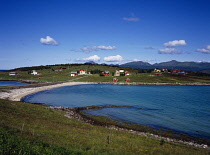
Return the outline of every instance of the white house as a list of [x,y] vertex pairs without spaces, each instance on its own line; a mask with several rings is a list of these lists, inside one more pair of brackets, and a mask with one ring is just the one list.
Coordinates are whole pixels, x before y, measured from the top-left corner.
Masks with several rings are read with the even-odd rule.
[[78,74],[82,75],[86,75],[87,74],[85,70],[80,70],[80,73]]
[[114,76],[120,76],[120,73],[117,69]]
[[116,70],[115,75],[116,76],[125,76],[125,72],[124,69],[119,69],[121,70]]
[[32,73],[30,74],[35,75],[39,75],[37,71],[36,70],[32,70]]

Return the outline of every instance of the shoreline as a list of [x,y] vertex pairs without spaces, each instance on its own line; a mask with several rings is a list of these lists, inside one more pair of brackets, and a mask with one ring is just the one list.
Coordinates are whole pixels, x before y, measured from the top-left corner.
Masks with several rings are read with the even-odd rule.
[[53,106],[49,106],[51,107],[46,107],[48,108],[60,111],[64,111],[66,113],[65,116],[66,117],[78,120],[83,122],[84,123],[92,125],[95,125],[103,127],[114,130],[123,131],[141,136],[147,137],[153,139],[159,140],[163,140],[167,142],[178,143],[184,144],[206,149],[209,149],[209,146],[206,144],[197,143],[196,141],[192,139],[193,140],[175,139],[177,138],[166,137],[148,132],[139,131],[137,130],[129,129],[126,127],[121,127],[117,125],[114,125],[100,122],[90,118],[80,112],[84,110],[94,109],[98,106],[77,107],[73,108],[67,107],[58,106],[60,107]]
[[[59,82],[55,83],[44,83],[33,85],[13,86],[9,86],[5,88],[10,90],[0,92],[0,99],[4,99],[14,101],[21,101],[22,98],[28,95],[36,93],[42,91],[51,89],[65,86],[69,86],[85,84],[102,84],[123,85],[174,85],[195,86],[210,86],[210,84],[201,85],[200,83],[183,84],[177,83],[176,84],[168,83],[124,83],[104,82]],[[88,108],[86,107],[79,107],[75,108],[65,107],[48,107],[57,110],[64,111],[66,112],[65,116],[69,118],[73,118],[83,122],[88,123],[94,125],[99,125],[103,127],[116,130],[125,131],[131,133],[136,133],[134,134],[145,136],[149,138],[153,138],[162,140],[162,139],[168,142],[172,142],[185,144],[207,149],[209,148],[209,146],[205,144],[199,144],[195,142],[197,141],[185,141],[177,139],[170,138],[168,137],[164,137],[150,133],[144,132],[139,131],[125,128],[114,125],[103,125],[91,119],[86,116],[81,114],[80,111],[85,109],[81,109],[83,108]]]
[[[15,80],[19,82],[25,82],[30,84],[28,85],[10,86],[3,86],[3,88],[0,87],[0,90],[3,89],[10,89],[7,91],[0,91],[0,95],[0,99],[7,99],[13,101],[21,101],[21,97],[22,98],[28,95],[36,93],[42,91],[60,87],[67,86],[77,85],[84,84],[102,84],[121,85],[163,85],[182,86],[210,86],[210,84],[206,83],[143,83],[135,82],[131,83],[119,82],[57,82],[53,83],[43,82],[38,82],[27,80]],[[4,81],[2,78],[0,81]],[[7,80],[10,81],[15,81],[13,80]]]

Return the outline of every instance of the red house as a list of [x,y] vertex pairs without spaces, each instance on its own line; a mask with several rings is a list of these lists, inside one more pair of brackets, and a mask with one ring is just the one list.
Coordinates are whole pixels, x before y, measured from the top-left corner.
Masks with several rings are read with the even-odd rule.
[[127,70],[125,73],[125,76],[131,75],[130,74]]
[[168,72],[168,69],[164,68],[161,70],[164,72]]
[[76,72],[71,72],[71,76],[77,76],[79,74]]
[[104,71],[104,75],[110,75],[110,72],[108,71]]
[[113,78],[113,82],[117,82],[119,80],[117,78]]
[[163,76],[162,73],[156,73],[153,75],[158,76]]
[[10,72],[9,75],[18,75],[18,73],[16,72]]
[[126,78],[125,82],[126,80],[126,82],[130,82],[130,78]]
[[181,70],[179,70],[175,69],[177,70],[172,70],[171,73],[175,75],[186,75],[186,72]]

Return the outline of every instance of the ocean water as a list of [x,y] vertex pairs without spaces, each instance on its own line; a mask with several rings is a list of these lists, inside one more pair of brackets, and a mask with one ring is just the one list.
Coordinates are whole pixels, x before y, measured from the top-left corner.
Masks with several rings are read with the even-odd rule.
[[88,110],[87,112],[90,114],[110,117],[117,120],[147,125],[154,127],[159,127],[171,129],[181,132],[192,134],[210,139],[210,86],[168,86],[136,85],[132,86],[122,85],[89,85],[81,85],[61,87],[37,93],[26,97],[22,99],[27,102],[38,103],[43,103],[55,106],[74,107],[81,107],[95,105],[107,105],[128,106],[130,107],[114,108],[106,108],[98,110]]
[[23,85],[27,85],[27,83],[24,83],[12,81],[0,81],[0,86],[12,86]]

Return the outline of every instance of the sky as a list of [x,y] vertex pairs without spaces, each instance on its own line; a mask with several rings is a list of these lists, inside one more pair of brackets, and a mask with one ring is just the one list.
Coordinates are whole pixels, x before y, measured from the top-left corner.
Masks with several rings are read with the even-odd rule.
[[148,62],[152,64],[174,60],[181,61],[210,62],[210,0],[140,0],[1,0],[0,11],[0,69],[11,69],[21,67],[74,63],[82,63],[92,61],[97,63],[116,64],[122,64],[134,61],[141,61]]

